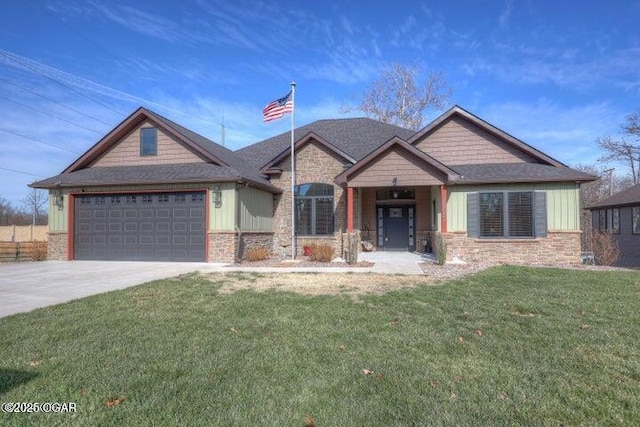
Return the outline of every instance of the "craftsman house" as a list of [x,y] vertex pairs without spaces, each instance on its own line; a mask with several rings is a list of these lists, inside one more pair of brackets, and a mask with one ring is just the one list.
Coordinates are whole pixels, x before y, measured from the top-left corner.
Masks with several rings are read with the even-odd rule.
[[291,197],[295,200],[296,245],[300,251],[304,242],[327,242],[340,251],[344,232],[355,231],[377,251],[425,251],[440,234],[446,244],[447,257],[471,261],[485,259],[506,262],[552,263],[578,263],[580,254],[579,185],[596,178],[572,169],[457,106],[416,132],[364,118],[321,120],[295,129],[296,187],[291,193],[290,133],[284,133],[233,152],[145,108],[137,110],[58,175],[32,184],[49,190],[49,259],[231,261],[252,246],[267,246],[280,255],[291,253]]
[[610,233],[620,250],[620,256],[616,265],[628,267],[640,267],[640,183],[611,196],[589,207],[592,215],[592,226],[595,231]]

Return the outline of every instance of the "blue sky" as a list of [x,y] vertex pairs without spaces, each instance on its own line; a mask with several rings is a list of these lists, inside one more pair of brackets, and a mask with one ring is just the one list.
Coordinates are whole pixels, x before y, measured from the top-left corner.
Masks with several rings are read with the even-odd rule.
[[[616,135],[625,115],[640,107],[640,0],[615,2],[589,1],[402,1],[278,2],[185,0],[181,1],[65,0],[7,1],[0,18],[0,196],[17,205],[27,192],[28,182],[57,174],[141,104],[218,142],[223,122],[226,129],[226,146],[233,150],[287,130],[289,119],[263,124],[260,111],[267,102],[288,93],[290,80],[297,82],[296,125],[302,125],[318,119],[358,116],[357,112],[342,114],[343,106],[355,105],[358,96],[377,75],[384,62],[416,63],[424,70],[441,71],[454,91],[451,101],[567,164],[595,163],[601,155],[593,141],[599,136]],[[434,118],[440,112],[430,112],[427,119]]]

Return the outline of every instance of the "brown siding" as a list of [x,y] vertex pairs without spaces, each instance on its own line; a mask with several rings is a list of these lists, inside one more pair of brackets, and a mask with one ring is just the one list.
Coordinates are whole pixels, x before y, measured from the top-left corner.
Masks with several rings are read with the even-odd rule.
[[414,144],[417,148],[430,155],[446,165],[502,163],[536,162],[533,158],[495,136],[459,117],[453,117],[428,135],[422,140]]
[[417,159],[406,151],[395,146],[394,148],[382,154],[371,162],[349,180],[348,185],[355,187],[364,187],[391,186],[394,178],[397,178],[396,185],[401,186],[434,185],[442,184],[444,177],[442,173],[429,165],[426,165],[421,159]]
[[[335,185],[334,178],[343,171],[345,161],[322,146],[312,141],[296,151],[296,184],[315,183],[333,184],[334,188],[334,224],[335,236],[330,239],[337,249],[340,230],[346,229],[346,194],[342,187]],[[272,177],[271,183],[284,191],[277,200],[273,219],[274,239],[274,253],[279,254],[290,254],[291,226],[291,178],[290,157],[286,156],[277,166],[282,169],[282,173]],[[302,249],[302,243],[308,240],[327,240],[314,237],[309,238],[302,236],[297,239],[298,254]]]
[[157,135],[157,156],[140,156],[140,128],[145,127],[153,127],[150,122],[145,122],[134,130],[117,143],[104,154],[93,162],[90,167],[99,167],[133,165],[153,165],[164,164],[193,163],[202,162],[203,159],[179,142],[163,132],[159,128]]

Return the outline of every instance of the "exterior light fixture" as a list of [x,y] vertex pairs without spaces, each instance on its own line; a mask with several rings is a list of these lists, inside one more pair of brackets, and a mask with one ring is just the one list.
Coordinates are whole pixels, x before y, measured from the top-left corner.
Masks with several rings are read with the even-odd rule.
[[394,177],[392,180],[392,185],[393,187],[397,186],[397,177]]
[[61,184],[60,180],[59,182],[56,182],[56,187],[57,187],[53,195],[53,206],[57,206],[58,210],[63,210],[64,208],[64,197],[60,188]]
[[212,203],[214,204],[215,208],[220,208],[222,203],[222,195],[220,187],[216,185],[212,187],[211,193],[212,199]]

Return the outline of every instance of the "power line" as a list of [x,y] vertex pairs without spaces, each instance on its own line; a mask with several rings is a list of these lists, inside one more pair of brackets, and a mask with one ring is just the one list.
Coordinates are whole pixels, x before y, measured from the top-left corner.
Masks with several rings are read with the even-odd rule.
[[[10,65],[25,69],[50,80],[68,89],[81,96],[106,108],[114,112],[119,115],[125,115],[125,113],[117,110],[104,103],[94,99],[74,88],[62,82],[62,76],[67,75],[71,76],[71,75],[55,68],[47,66],[36,61],[21,57],[10,52],[0,49],[0,57],[4,57],[5,61]],[[78,87],[83,87],[76,83],[74,83]],[[70,80],[69,84],[74,84]],[[75,77],[78,79],[83,80],[79,78]]]
[[71,111],[75,112],[93,120],[97,121],[106,125],[111,126],[111,124],[104,121],[100,119],[87,114],[81,111],[65,105],[57,101],[18,84],[0,77],[0,80],[19,88],[27,92],[31,93],[44,99],[51,102],[61,106]]
[[14,103],[23,107],[60,120],[75,126],[101,135],[104,133],[76,123],[51,113],[43,111],[38,109],[16,101],[10,99],[4,96],[0,95],[0,98],[4,99],[7,101]]
[[[198,120],[204,122],[213,124],[220,126],[219,122],[192,115],[163,105],[107,86],[75,75],[18,55],[2,49],[0,49],[0,59],[6,63],[17,68],[21,68],[47,78],[75,92],[86,98],[103,106],[120,115],[126,114],[112,108],[81,93],[68,85],[70,85],[98,94],[134,103],[152,105],[168,111]],[[67,84],[62,83],[62,81],[67,82]]]
[[43,178],[43,176],[41,175],[31,173],[23,171],[16,170],[2,167],[0,167],[1,170],[9,171],[11,172],[23,174],[32,176],[36,177],[40,177]]
[[0,128],[0,131],[3,131],[17,136],[23,138],[47,145],[58,149],[67,151],[76,154],[81,154],[81,153],[64,147],[43,141],[39,139],[27,136],[11,130]]

